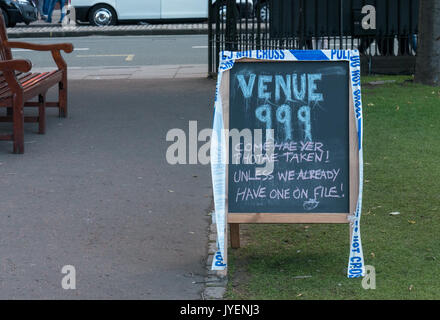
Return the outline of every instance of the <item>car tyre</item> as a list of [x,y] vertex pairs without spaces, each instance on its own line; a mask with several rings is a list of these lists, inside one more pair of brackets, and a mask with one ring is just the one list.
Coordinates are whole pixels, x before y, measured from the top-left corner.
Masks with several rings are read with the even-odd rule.
[[220,6],[218,12],[218,16],[221,22],[226,22],[227,12],[227,8],[226,4]]
[[98,26],[105,26],[116,25],[117,21],[117,18],[115,10],[111,7],[107,5],[102,4],[98,4],[90,10],[89,17],[89,21],[91,25]]
[[265,3],[261,5],[259,9],[259,17],[261,22],[265,22],[269,21],[270,14],[268,5],[269,4]]
[[[216,2],[213,4],[214,14],[216,14],[218,21],[220,21],[222,23],[226,23],[227,19],[227,7],[226,0],[218,0],[218,2]],[[240,11],[238,7],[238,6],[234,8],[234,16],[237,18],[241,17],[240,16]],[[214,11],[217,10],[217,12]]]

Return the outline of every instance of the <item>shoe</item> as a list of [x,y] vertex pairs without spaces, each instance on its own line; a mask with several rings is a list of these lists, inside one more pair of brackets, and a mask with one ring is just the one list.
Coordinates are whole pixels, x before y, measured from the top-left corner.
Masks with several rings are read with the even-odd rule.
[[40,20],[42,20],[46,21],[48,17],[44,15],[40,17]]

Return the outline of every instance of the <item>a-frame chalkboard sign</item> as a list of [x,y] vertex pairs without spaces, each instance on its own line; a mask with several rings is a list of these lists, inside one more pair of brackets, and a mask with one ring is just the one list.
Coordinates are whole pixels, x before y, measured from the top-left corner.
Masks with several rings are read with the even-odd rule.
[[[275,51],[224,52],[222,61],[217,89],[216,112],[221,112],[223,138],[221,147],[226,163],[224,167],[224,189],[221,198],[224,203],[224,243],[228,243],[228,223],[231,247],[236,248],[240,246],[239,223],[351,223],[350,234],[355,256],[362,256],[348,270],[354,270],[352,276],[363,274],[363,261],[359,229],[362,183],[362,125],[360,91],[359,55],[357,51],[300,51]],[[223,263],[226,263],[226,244],[222,252]]]

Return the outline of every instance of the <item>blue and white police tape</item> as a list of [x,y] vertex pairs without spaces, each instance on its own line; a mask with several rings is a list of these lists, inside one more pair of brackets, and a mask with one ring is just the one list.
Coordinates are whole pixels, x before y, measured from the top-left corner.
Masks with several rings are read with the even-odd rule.
[[221,97],[219,93],[221,83],[222,75],[219,71],[216,90],[213,129],[211,140],[211,167],[214,201],[214,215],[217,232],[217,252],[214,256],[212,264],[212,270],[224,270],[226,267],[224,256],[225,252],[225,238],[226,216],[225,210],[226,192],[226,156],[224,131],[223,122],[223,117]]

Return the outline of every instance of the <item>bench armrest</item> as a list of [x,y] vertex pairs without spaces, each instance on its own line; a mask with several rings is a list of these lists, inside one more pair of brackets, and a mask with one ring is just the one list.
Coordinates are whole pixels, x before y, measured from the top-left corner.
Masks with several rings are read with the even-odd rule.
[[73,45],[70,43],[48,44],[36,44],[24,42],[6,41],[5,40],[4,45],[9,48],[16,48],[33,50],[38,51],[50,51],[55,62],[59,70],[63,70],[64,75],[66,78],[67,70],[67,65],[61,54],[61,50],[67,53],[71,53],[73,50]]
[[0,71],[5,72],[11,72],[15,71],[26,72],[30,71],[32,67],[32,63],[28,60],[17,59],[15,60],[6,60],[0,61]]
[[8,41],[4,43],[4,45],[10,48],[16,48],[32,50],[39,51],[51,51],[56,50],[61,51],[61,50],[67,53],[71,53],[73,50],[73,45],[70,43],[48,44],[36,44],[25,42]]

